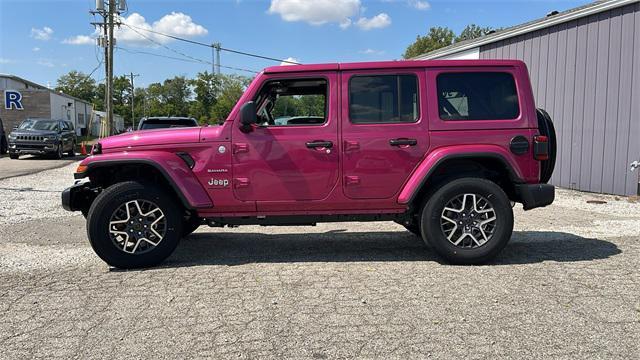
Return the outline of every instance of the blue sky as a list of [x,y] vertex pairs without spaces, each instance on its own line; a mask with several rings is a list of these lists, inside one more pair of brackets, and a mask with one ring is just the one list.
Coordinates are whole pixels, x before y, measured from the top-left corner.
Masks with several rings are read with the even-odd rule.
[[[314,0],[306,5],[294,0],[231,0],[227,1],[183,0],[129,0],[128,12],[124,13],[125,22],[137,27],[159,30],[206,43],[219,42],[225,47],[283,59],[292,58],[304,63],[363,61],[397,59],[418,34],[423,34],[432,26],[447,26],[458,32],[470,23],[495,27],[506,27],[542,17],[551,10],[566,10],[589,2],[570,0],[525,1],[351,0]],[[94,30],[90,23],[95,20],[89,12],[95,5],[95,0],[0,0],[0,73],[14,74],[45,85],[49,83],[53,86],[59,76],[73,69],[89,73],[96,68],[93,77],[100,82],[104,77],[103,66],[97,66],[102,55],[92,39]],[[139,53],[144,52],[180,58],[184,56],[148,41],[125,26],[118,35],[118,46],[125,50],[116,50],[114,74],[138,73],[137,85],[145,85],[178,75],[192,76],[200,71],[210,70],[211,65],[180,61]],[[163,45],[194,58],[211,61],[211,49],[175,41],[143,31],[137,30]],[[258,70],[278,63],[223,52],[221,64],[226,66]],[[224,68],[222,73],[243,73]]]

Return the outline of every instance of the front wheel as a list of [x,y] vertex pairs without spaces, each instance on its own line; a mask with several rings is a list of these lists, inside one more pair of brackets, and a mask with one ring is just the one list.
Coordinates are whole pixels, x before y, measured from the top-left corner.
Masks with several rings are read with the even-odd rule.
[[54,155],[55,159],[62,159],[64,155],[63,146],[62,142],[60,143],[59,143],[56,149],[56,151]]
[[17,153],[9,153],[9,154],[10,159],[17,160],[15,159],[19,159],[19,154]]
[[87,232],[91,246],[100,258],[110,265],[119,268],[139,268],[157,265],[169,256],[175,250],[182,233],[182,218],[179,208],[171,197],[167,196],[165,191],[155,185],[129,181],[114,185],[105,190],[97,197],[88,211],[87,222]]
[[434,193],[424,206],[421,216],[421,225],[423,239],[430,244],[439,255],[454,264],[477,264],[487,262],[496,256],[506,245],[512,235],[513,225],[513,214],[508,197],[500,187],[489,180],[478,178],[463,178],[454,180],[443,186]]
[[68,153],[66,154],[70,157],[74,157],[75,155],[76,144],[75,141],[74,142],[73,141],[70,149]]

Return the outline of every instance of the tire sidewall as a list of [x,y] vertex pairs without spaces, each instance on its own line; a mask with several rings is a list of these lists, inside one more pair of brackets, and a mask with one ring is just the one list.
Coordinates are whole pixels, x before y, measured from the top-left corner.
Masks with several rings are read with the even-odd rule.
[[[422,238],[431,245],[438,254],[454,264],[476,264],[485,262],[497,255],[507,244],[512,234],[513,226],[513,212],[508,198],[502,189],[494,183],[488,180],[476,178],[463,178],[448,183],[436,191],[426,204],[421,215]],[[446,204],[455,197],[466,193],[472,193],[480,195],[490,201],[496,213],[497,220],[494,235],[488,242],[478,248],[466,249],[455,246],[448,240],[441,229],[441,215]]]
[[[90,244],[99,257],[110,265],[119,268],[138,268],[156,265],[168,257],[175,249],[179,241],[182,229],[179,207],[175,205],[171,198],[163,194],[161,190],[155,186],[136,182],[127,182],[117,184],[102,192],[96,199],[89,210],[87,220],[87,231]],[[114,211],[123,204],[133,200],[145,200],[153,202],[162,210],[167,221],[167,231],[159,245],[149,252],[141,254],[128,254],[116,247],[109,235],[109,222]]]

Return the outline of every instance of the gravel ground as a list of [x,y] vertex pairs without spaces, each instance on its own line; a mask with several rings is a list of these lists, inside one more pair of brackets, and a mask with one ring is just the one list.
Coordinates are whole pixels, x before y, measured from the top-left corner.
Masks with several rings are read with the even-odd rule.
[[[284,358],[496,358],[640,358],[640,204],[624,198],[559,190],[554,206],[525,212],[516,208],[516,225],[512,241],[494,263],[484,266],[465,267],[444,265],[420,240],[393,223],[354,223],[322,224],[315,227],[242,227],[234,229],[201,229],[183,241],[163,267],[139,271],[117,271],[110,269],[93,254],[86,239],[83,217],[60,210],[58,193],[72,182],[73,165],[28,176],[0,180],[0,358]],[[605,204],[589,204],[586,200],[602,200]]]

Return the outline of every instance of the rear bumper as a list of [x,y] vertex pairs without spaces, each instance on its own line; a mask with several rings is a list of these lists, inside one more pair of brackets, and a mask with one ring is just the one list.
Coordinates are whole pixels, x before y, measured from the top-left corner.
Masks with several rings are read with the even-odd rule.
[[545,184],[517,184],[515,187],[515,193],[520,202],[522,202],[524,210],[530,210],[535,208],[544,207],[551,204],[555,198],[555,188],[553,185]]
[[96,195],[96,193],[91,187],[91,183],[87,182],[83,183],[76,184],[62,191],[61,198],[62,206],[65,210],[70,211],[80,211],[88,209]]

